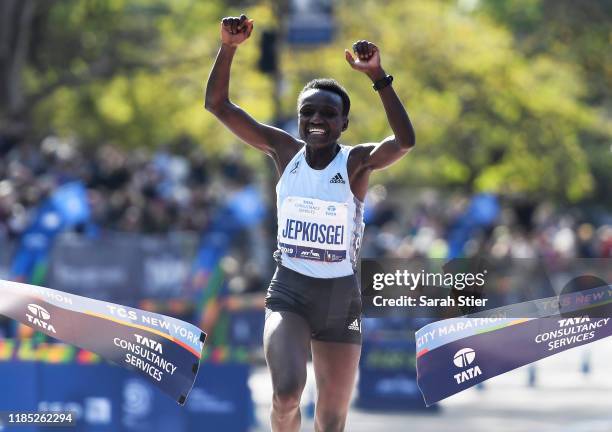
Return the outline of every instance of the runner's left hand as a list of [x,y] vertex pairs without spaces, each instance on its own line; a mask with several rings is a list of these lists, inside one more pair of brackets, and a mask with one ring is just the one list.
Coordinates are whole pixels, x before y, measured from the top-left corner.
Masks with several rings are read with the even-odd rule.
[[354,69],[370,75],[375,73],[381,70],[381,61],[378,47],[373,43],[366,40],[361,40],[354,43],[352,47],[356,57],[355,59],[348,49],[345,49],[345,57],[350,66]]

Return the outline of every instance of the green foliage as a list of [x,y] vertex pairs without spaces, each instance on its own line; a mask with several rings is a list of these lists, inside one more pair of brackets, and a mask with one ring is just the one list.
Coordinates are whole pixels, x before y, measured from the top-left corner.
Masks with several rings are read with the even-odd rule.
[[[170,142],[186,134],[192,137],[207,149],[217,152],[236,140],[203,108],[203,88],[218,47],[220,18],[229,12],[222,9],[220,2],[173,1],[167,2],[153,0],[100,2],[83,0],[69,3],[58,3],[50,12],[46,20],[50,38],[44,45],[50,50],[44,62],[47,72],[28,70],[30,92],[36,92],[50,82],[59,82],[58,76],[66,74],[66,84],[57,86],[51,94],[35,106],[36,125],[44,132],[44,127],[64,135],[77,135],[85,144],[96,145],[106,140],[128,147],[153,147]],[[231,88],[236,99],[257,118],[267,120],[271,118],[272,102],[268,96],[272,91],[272,83],[253,68],[258,55],[256,42],[246,45],[236,60],[233,76],[233,82],[249,82],[248,86]],[[268,7],[253,7],[253,12],[264,23],[273,19]],[[75,46],[73,52],[63,52],[61,44]],[[65,58],[56,58],[54,52]],[[66,71],[66,64],[73,65]]]
[[610,23],[612,19],[612,2],[599,0],[582,0],[578,2],[570,0],[509,0],[505,1],[483,0],[480,9],[482,13],[492,17],[498,22],[508,27],[515,35],[519,49],[529,56],[546,52],[558,58],[575,64],[585,76],[589,99],[594,102],[612,102],[612,55],[610,33]]
[[[573,201],[587,197],[593,190],[593,180],[581,142],[610,136],[610,130],[603,127],[596,111],[581,101],[587,89],[574,65],[553,58],[545,53],[528,58],[515,48],[513,34],[481,15],[461,12],[454,2],[433,1],[423,2],[389,2],[361,1],[359,14],[340,14],[342,30],[335,45],[316,52],[292,52],[287,63],[287,76],[294,78],[295,92],[304,80],[319,75],[330,75],[338,78],[349,89],[353,102],[350,127],[345,137],[346,142],[378,141],[390,133],[381,105],[365,77],[354,72],[344,64],[343,49],[356,39],[371,39],[379,45],[385,69],[396,77],[394,87],[408,108],[417,132],[417,146],[413,153],[384,173],[384,178],[398,180],[410,184],[423,184],[501,192],[508,194],[527,194],[533,197],[552,196]],[[311,61],[315,56],[326,61]],[[366,27],[363,17],[368,17]]]
[[[381,174],[377,180],[527,195],[535,199],[546,196],[575,202],[603,191],[596,188],[593,173],[609,169],[609,149],[603,150],[599,144],[610,141],[612,131],[593,101],[602,99],[574,55],[561,55],[552,30],[539,46],[526,39],[545,19],[550,2],[542,0],[489,1],[473,13],[459,8],[460,2],[438,0],[414,1],[345,0],[337,4],[336,15],[339,25],[335,42],[329,46],[305,49],[283,47],[281,65],[284,78],[282,104],[284,116],[294,116],[296,97],[306,80],[329,75],[344,84],[352,98],[350,125],[342,140],[348,143],[375,142],[392,133],[378,97],[365,76],[349,68],[342,52],[358,39],[370,39],[380,46],[384,68],[395,77],[394,87],[406,105],[417,131],[417,146],[413,153]],[[75,0],[55,3],[48,10],[40,32],[45,36],[38,44],[24,77],[28,94],[38,96],[32,108],[38,134],[52,130],[65,135],[74,135],[93,146],[110,140],[128,147],[159,146],[187,133],[209,151],[226,151],[237,142],[203,107],[203,88],[219,44],[219,19],[242,11],[225,8],[221,1],[99,0]],[[256,21],[253,37],[238,50],[232,74],[231,98],[260,121],[272,122],[274,81],[257,71],[260,30],[277,25],[271,5],[262,3],[246,11]],[[607,49],[584,33],[580,47],[589,47],[587,61]],[[263,159],[250,152],[249,157],[261,164]],[[508,24],[499,18],[512,17]]]
[[545,53],[561,62],[573,64],[578,73],[585,90],[582,99],[598,111],[599,122],[606,125],[607,132],[597,135],[579,133],[579,141],[587,157],[588,168],[595,181],[592,197],[595,201],[609,200],[612,195],[612,160],[610,152],[610,125],[612,121],[612,41],[611,36],[612,2],[597,0],[582,0],[578,2],[570,0],[482,0],[479,13],[493,18],[498,23],[507,27],[514,34],[517,48],[530,59]]

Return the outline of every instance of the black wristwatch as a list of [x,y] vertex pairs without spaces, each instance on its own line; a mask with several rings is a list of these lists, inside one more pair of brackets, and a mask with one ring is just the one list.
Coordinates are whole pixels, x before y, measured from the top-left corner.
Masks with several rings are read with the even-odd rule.
[[386,76],[374,82],[373,86],[373,90],[378,91],[386,87],[391,84],[393,80],[393,76],[391,75],[386,75]]

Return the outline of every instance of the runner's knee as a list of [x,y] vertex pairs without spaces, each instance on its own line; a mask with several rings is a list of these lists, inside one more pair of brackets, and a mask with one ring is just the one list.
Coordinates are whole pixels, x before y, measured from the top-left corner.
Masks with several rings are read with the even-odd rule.
[[341,432],[344,430],[345,420],[346,416],[337,412],[329,410],[325,410],[317,413],[316,423],[317,425],[317,432]]
[[283,412],[289,412],[293,411],[299,407],[302,392],[304,386],[296,380],[291,380],[274,386],[273,399],[274,408],[278,411]]

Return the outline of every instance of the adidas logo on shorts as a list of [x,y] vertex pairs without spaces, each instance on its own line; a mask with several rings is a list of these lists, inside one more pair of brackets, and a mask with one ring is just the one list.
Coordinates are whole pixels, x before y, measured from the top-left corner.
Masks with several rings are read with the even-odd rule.
[[349,330],[352,330],[361,332],[360,327],[359,320],[357,319],[355,319],[348,327]]
[[345,182],[343,178],[339,172],[330,180],[330,183],[338,183],[345,184]]

